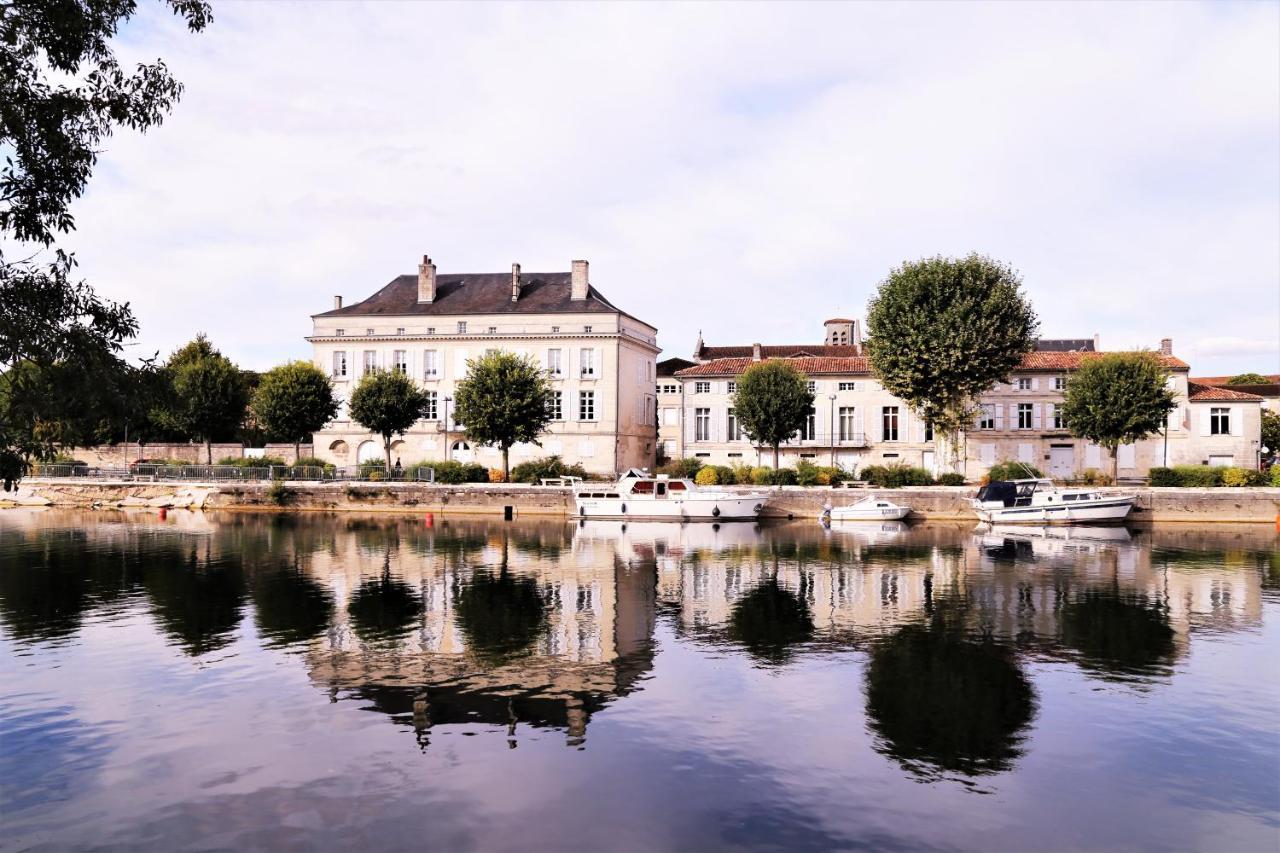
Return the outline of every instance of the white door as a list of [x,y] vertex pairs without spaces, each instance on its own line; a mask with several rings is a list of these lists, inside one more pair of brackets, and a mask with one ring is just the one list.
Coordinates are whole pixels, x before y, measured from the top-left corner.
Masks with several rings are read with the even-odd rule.
[[370,461],[376,461],[385,462],[385,454],[383,449],[379,443],[369,440],[361,443],[358,448],[357,461],[359,465]]
[[1050,446],[1050,454],[1048,474],[1054,478],[1066,478],[1071,476],[1075,471],[1074,454],[1074,448],[1070,446]]
[[1234,459],[1232,455],[1210,455],[1208,461],[1209,465],[1212,467],[1229,467],[1233,465]]
[[471,463],[474,459],[474,452],[468,442],[460,440],[453,443],[451,457],[455,461],[462,463]]
[[923,468],[935,476],[937,474],[935,456],[935,451],[929,450],[923,452]]

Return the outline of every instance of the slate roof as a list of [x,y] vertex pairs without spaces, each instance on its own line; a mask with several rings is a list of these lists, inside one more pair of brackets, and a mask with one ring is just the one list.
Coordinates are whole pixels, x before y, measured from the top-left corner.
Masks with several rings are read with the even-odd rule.
[[435,299],[428,304],[417,301],[418,275],[400,275],[363,301],[315,315],[316,317],[499,314],[574,313],[627,314],[603,297],[594,287],[590,287],[586,300],[571,300],[571,272],[523,273],[521,277],[522,288],[518,301],[511,302],[511,272],[472,274],[438,274]]
[[[872,373],[868,359],[864,357],[799,357],[788,359],[799,371],[809,375],[868,375]],[[1078,368],[1086,359],[1102,357],[1103,353],[1093,352],[1033,352],[1026,355],[1019,371],[1064,371]],[[721,358],[678,371],[675,375],[681,377],[712,376],[734,376],[741,373],[754,363],[752,357]],[[1189,365],[1173,356],[1159,356],[1163,366],[1173,370],[1187,370]]]
[[1261,402],[1264,398],[1258,395],[1251,394],[1222,387],[1216,387],[1189,382],[1189,402],[1215,402],[1220,401],[1225,402],[1229,401],[1244,402]]
[[693,366],[695,363],[689,360],[677,357],[672,357],[656,363],[656,375],[659,377],[667,377],[675,375],[677,371]]
[[[791,358],[808,356],[819,357],[850,357],[859,355],[859,347],[855,345],[796,344],[792,345],[761,345],[761,357]],[[703,346],[695,356],[704,360],[747,357],[753,357],[753,346]]]
[[1061,352],[1078,351],[1091,352],[1096,351],[1093,338],[1075,339],[1046,339],[1037,340],[1035,347],[1036,351],[1043,352]]

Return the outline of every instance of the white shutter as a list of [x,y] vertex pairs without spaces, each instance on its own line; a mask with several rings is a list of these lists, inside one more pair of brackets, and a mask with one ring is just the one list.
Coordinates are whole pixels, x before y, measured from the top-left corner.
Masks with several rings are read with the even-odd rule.
[[873,421],[872,430],[872,440],[877,444],[883,442],[883,408],[878,412],[873,411],[872,416]]
[[1136,467],[1136,449],[1134,444],[1124,444],[1117,447],[1117,464],[1119,468],[1126,469],[1131,469]]
[[1085,467],[1097,469],[1101,467],[1101,449],[1098,445],[1090,443],[1085,448]]
[[1211,406],[1202,406],[1200,410],[1201,418],[1201,435],[1206,436],[1210,435],[1211,428],[1210,419],[1210,414]]
[[1034,446],[1030,443],[1020,443],[1018,446],[1018,458],[1021,463],[1031,464],[1034,460]]
[[466,374],[466,365],[468,353],[466,349],[459,349],[454,351],[455,356],[454,379],[462,379]]
[[994,404],[995,424],[995,429],[1000,430],[1004,430],[1005,414],[1005,404],[1002,403]]
[[1039,389],[1039,377],[1033,377],[1031,381],[1031,387],[1033,391]]
[[994,443],[982,443],[980,450],[980,457],[983,465],[990,467],[995,464],[996,458],[996,447]]
[[1236,406],[1232,406],[1229,411],[1230,425],[1230,434],[1237,437],[1243,435],[1243,411],[1242,407]]
[[1041,404],[1037,403],[1033,405],[1033,428],[1037,430],[1042,429],[1043,405]]
[[857,434],[862,436],[865,441],[867,437],[864,424],[864,409],[861,405],[855,408],[855,430]]

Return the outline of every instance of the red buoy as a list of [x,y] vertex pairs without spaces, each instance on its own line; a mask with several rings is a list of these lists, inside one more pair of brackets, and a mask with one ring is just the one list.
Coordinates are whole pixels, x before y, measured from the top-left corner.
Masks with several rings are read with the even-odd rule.
[[433,513],[427,512],[424,517],[425,525],[432,528],[434,519],[433,518]]
[[163,521],[167,519],[167,508],[161,508],[159,512],[159,518]]

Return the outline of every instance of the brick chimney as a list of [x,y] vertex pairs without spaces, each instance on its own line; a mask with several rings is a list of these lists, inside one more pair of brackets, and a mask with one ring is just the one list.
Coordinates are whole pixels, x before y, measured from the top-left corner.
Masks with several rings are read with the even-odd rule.
[[343,297],[340,295],[334,295],[334,310],[341,309],[343,306]]
[[521,268],[519,263],[513,263],[511,273],[511,300],[513,303],[518,301],[522,287],[521,280]]
[[1172,338],[1162,338],[1160,344],[1160,354],[1167,356],[1172,356],[1173,352],[1172,345]]
[[585,260],[573,260],[571,267],[571,300],[583,300],[587,299],[589,284],[588,271],[589,263]]
[[417,302],[422,303],[433,303],[436,293],[436,268],[429,256],[423,255],[423,262],[419,265],[418,284],[418,293]]
[[760,343],[753,343],[752,348],[752,359],[757,362],[762,360],[762,352]]

